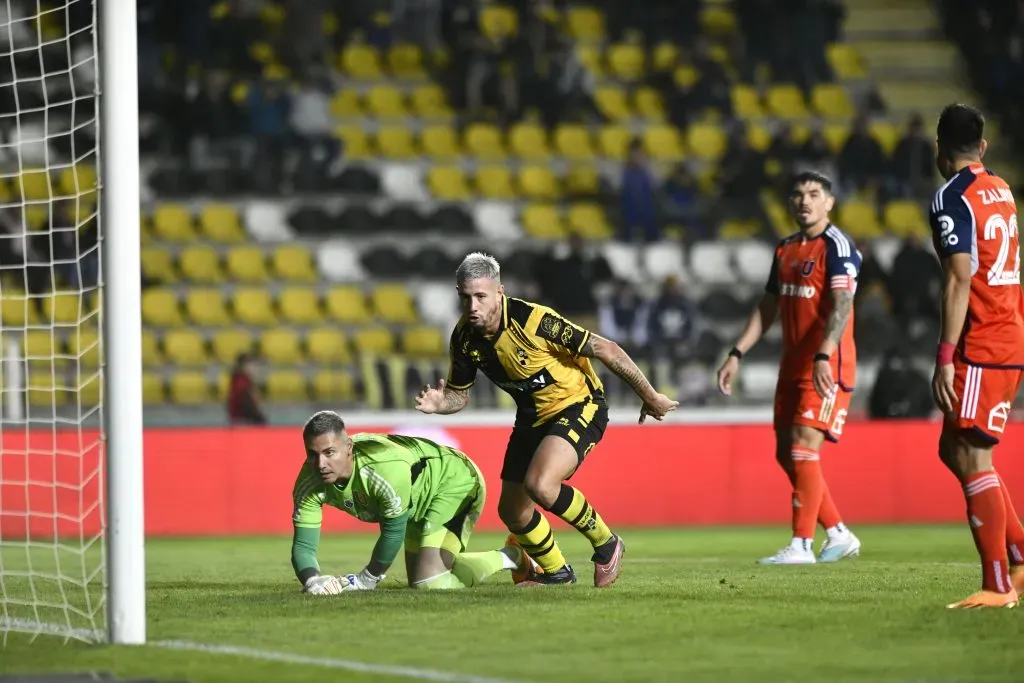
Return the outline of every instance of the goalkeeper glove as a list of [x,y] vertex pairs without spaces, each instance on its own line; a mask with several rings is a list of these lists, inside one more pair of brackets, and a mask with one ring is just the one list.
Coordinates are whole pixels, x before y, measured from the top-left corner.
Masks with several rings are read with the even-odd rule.
[[345,577],[347,585],[342,589],[346,591],[355,590],[372,590],[376,588],[379,582],[383,581],[386,575],[376,576],[369,572],[369,570],[364,568],[359,574],[350,574]]
[[305,583],[303,592],[314,595],[333,595],[338,594],[346,589],[345,578],[326,575],[319,575],[308,578]]

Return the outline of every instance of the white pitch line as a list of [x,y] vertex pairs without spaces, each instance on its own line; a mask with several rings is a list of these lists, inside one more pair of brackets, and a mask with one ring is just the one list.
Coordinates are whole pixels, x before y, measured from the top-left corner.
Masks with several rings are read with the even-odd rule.
[[207,644],[194,642],[169,640],[148,643],[153,646],[165,649],[242,657],[260,660],[341,670],[447,683],[512,683],[506,680],[413,667],[367,663],[353,660],[308,656],[290,653],[259,650],[240,646]]
[[[669,564],[690,565],[713,564],[721,563],[735,565],[743,561],[736,558],[702,557],[637,557],[631,558],[625,557],[623,562],[627,564]],[[906,564],[918,566],[934,566],[975,568],[979,566],[979,562],[963,562],[953,561],[949,562],[931,561],[915,562],[885,562],[889,564]]]

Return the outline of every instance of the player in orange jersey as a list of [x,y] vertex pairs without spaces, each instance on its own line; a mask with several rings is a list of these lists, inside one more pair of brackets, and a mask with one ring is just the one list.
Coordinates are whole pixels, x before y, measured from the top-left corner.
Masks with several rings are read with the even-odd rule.
[[934,248],[940,257],[945,275],[941,306],[941,330],[932,385],[935,402],[945,415],[939,442],[939,456],[961,483],[966,500],[968,520],[982,564],[982,590],[948,607],[1015,607],[1024,588],[1024,528],[1016,514],[1009,493],[994,468],[992,453],[1004,430],[1024,373],[1024,295],[1021,290],[1018,227],[1015,201],[1007,184],[980,163],[987,148],[982,114],[970,106],[955,104],[947,106],[938,119],[936,165],[947,182],[935,193],[930,212]]
[[[796,176],[790,193],[790,209],[800,231],[784,239],[777,248],[765,293],[718,373],[719,389],[726,395],[731,395],[731,384],[739,368],[739,361],[779,317],[782,325],[783,349],[774,407],[774,428],[776,436],[776,458],[792,483],[792,538],[790,544],[758,562],[769,564],[812,564],[816,562],[833,562],[860,554],[861,542],[842,522],[821,471],[819,454],[825,438],[836,443],[842,432],[855,382],[856,354],[853,337],[853,304],[861,257],[852,240],[831,222],[828,215],[834,204],[831,181],[823,175],[807,171]],[[827,537],[816,557],[812,548],[817,521],[825,527]]]

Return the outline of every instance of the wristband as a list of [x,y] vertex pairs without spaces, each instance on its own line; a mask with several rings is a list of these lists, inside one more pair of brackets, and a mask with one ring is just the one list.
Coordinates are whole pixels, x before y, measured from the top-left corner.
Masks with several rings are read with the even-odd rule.
[[814,362],[817,362],[821,361],[828,362],[830,361],[830,355],[822,353],[817,353],[814,357]]
[[735,347],[730,350],[728,355],[732,357],[736,357],[738,360],[742,358],[744,354]]
[[938,345],[936,359],[936,364],[941,366],[951,364],[955,353],[956,346],[950,342],[940,341]]

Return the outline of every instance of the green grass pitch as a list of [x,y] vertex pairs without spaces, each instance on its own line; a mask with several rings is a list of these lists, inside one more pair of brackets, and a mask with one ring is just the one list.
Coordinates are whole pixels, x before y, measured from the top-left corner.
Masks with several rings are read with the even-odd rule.
[[[801,567],[760,567],[753,560],[775,550],[788,539],[784,528],[709,528],[621,531],[628,547],[620,580],[611,590],[594,590],[587,544],[571,530],[560,528],[561,545],[581,578],[577,586],[514,590],[505,573],[479,589],[436,593],[392,590],[404,584],[404,571],[396,567],[383,590],[322,598],[303,596],[290,571],[288,538],[152,539],[147,542],[149,639],[238,646],[257,651],[408,668],[409,676],[362,671],[333,671],[309,664],[264,661],[245,656],[172,651],[159,648],[98,647],[41,636],[35,640],[13,633],[0,653],[0,674],[54,671],[106,671],[128,676],[199,682],[343,680],[349,682],[409,681],[442,672],[432,680],[485,681],[721,681],[936,682],[1017,680],[1024,666],[1024,610],[950,611],[944,605],[975,590],[981,577],[967,526],[858,527],[864,546],[862,557],[832,565]],[[353,572],[363,567],[373,536],[325,537],[320,556],[325,571]],[[502,544],[502,536],[480,533],[472,539],[472,551]],[[1,559],[9,570],[24,551],[8,548]],[[8,580],[8,593],[19,588]]]

